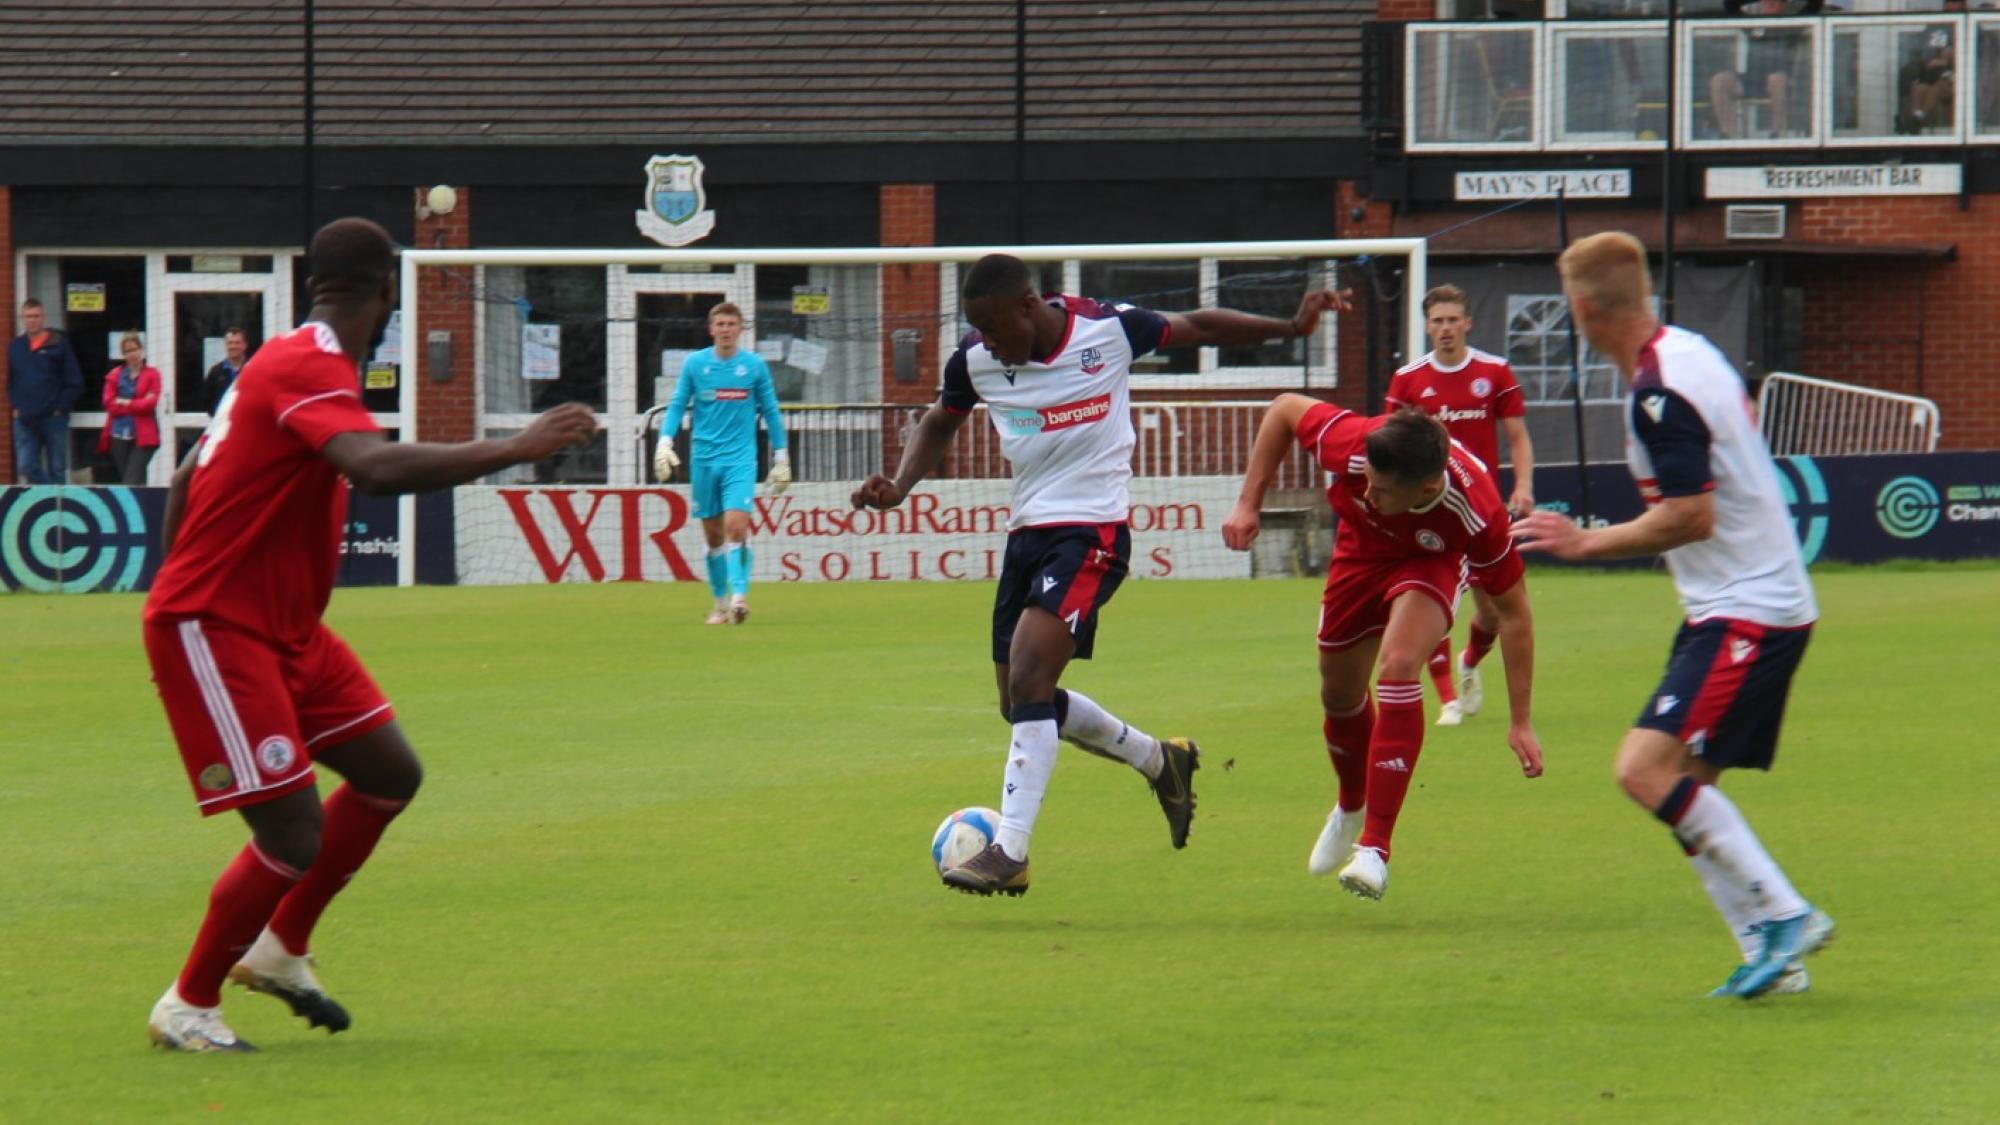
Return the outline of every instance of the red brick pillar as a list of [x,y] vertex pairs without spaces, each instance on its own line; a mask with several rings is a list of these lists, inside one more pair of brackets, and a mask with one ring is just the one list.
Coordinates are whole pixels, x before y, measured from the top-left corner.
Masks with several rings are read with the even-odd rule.
[[[418,422],[416,440],[435,442],[462,442],[480,436],[477,431],[474,348],[474,297],[476,277],[473,267],[426,267],[419,270],[418,289],[421,339],[405,340],[405,370],[417,379]],[[415,246],[422,249],[470,248],[470,189],[459,185],[456,206],[449,214],[430,214],[424,204],[425,189],[418,189]],[[431,368],[426,341],[438,332],[450,332],[451,359],[448,376]]]
[[[923,403],[935,398],[938,387],[938,333],[943,327],[938,305],[939,267],[933,263],[884,265],[881,270],[883,322],[881,394],[884,402]],[[880,244],[885,247],[935,245],[935,190],[931,184],[888,184],[880,187]],[[894,378],[894,334],[898,329],[918,331],[917,382],[900,384]]]
[[[920,404],[934,400],[938,391],[938,334],[943,328],[938,304],[939,268],[935,263],[919,264],[885,264],[880,268],[882,321],[880,396],[883,403]],[[935,245],[935,189],[931,184],[883,184],[879,190],[880,244],[885,247]],[[898,329],[918,332],[916,382],[896,382],[894,364],[895,334]],[[892,411],[883,421],[884,471],[893,473],[902,455],[903,419]]]
[[[1347,408],[1365,410],[1369,376],[1367,347],[1369,318],[1378,318],[1383,344],[1379,362],[1385,369],[1380,374],[1383,387],[1394,368],[1393,351],[1402,339],[1403,323],[1378,307],[1368,276],[1361,269],[1343,268],[1340,287],[1353,290],[1354,311],[1340,316],[1337,353],[1338,386],[1331,398]],[[1390,205],[1369,199],[1352,181],[1341,181],[1337,188],[1335,228],[1342,239],[1388,238],[1394,236],[1393,214]]]
[[[11,346],[11,339],[18,332],[17,318],[19,297],[15,290],[15,251],[12,237],[11,214],[11,187],[0,184],[0,322],[5,324],[5,332],[0,334]],[[0,427],[0,481],[11,482],[15,480],[15,460],[12,443],[11,409],[6,424]]]

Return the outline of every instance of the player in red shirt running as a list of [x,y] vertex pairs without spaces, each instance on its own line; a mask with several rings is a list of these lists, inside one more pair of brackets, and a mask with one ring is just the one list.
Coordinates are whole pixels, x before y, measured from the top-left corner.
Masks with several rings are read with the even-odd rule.
[[[1452,438],[1481,460],[1489,472],[1498,475],[1497,429],[1505,429],[1516,481],[1506,507],[1516,517],[1533,511],[1533,451],[1524,420],[1525,404],[1515,376],[1505,359],[1467,346],[1472,323],[1464,290],[1443,284],[1425,294],[1426,331],[1434,350],[1395,374],[1386,397],[1386,408],[1415,407],[1442,420]],[[1498,616],[1491,596],[1476,582],[1471,587],[1475,609],[1468,644],[1454,668],[1449,634],[1443,638],[1427,663],[1442,703],[1437,725],[1453,726],[1478,713],[1483,703],[1483,687],[1478,667],[1495,642]]]
[[[1511,706],[1508,742],[1527,778],[1542,774],[1542,750],[1529,721],[1534,637],[1522,563],[1509,538],[1507,515],[1487,470],[1451,443],[1441,423],[1413,409],[1371,419],[1300,394],[1277,397],[1263,418],[1238,502],[1222,528],[1227,547],[1248,551],[1258,534],[1261,504],[1294,437],[1331,476],[1327,496],[1339,520],[1318,629],[1323,734],[1338,781],[1338,800],[1309,858],[1309,872],[1321,876],[1338,868],[1340,885],[1363,898],[1380,899],[1386,887],[1391,836],[1421,750],[1424,728],[1419,671],[1439,638],[1448,635],[1454,606],[1469,569],[1477,573],[1496,604]],[[1378,670],[1379,720],[1369,694],[1370,673]]]
[[[388,234],[371,221],[349,218],[324,226],[310,245],[312,310],[305,325],[264,345],[223,399],[196,452],[175,474],[161,531],[165,559],[146,602],[143,633],[153,675],[202,814],[238,810],[253,836],[214,886],[205,918],[182,972],[151,1011],[148,1034],[158,1046],[185,1051],[249,1051],[219,1017],[220,989],[225,977],[282,1000],[312,1025],[344,1030],[350,1017],[319,988],[306,954],[313,925],[418,789],[422,769],[382,693],[348,647],[320,621],[333,586],[349,485],[374,495],[445,488],[588,441],[597,430],[590,410],[578,404],[557,407],[511,438],[450,445],[389,442],[360,402],[358,363],[373,352],[396,305],[396,255]],[[346,779],[322,804],[315,787],[315,760]]]

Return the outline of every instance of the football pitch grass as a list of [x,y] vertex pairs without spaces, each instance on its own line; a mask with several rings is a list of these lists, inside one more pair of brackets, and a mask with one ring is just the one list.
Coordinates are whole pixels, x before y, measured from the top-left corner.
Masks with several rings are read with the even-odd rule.
[[227,988],[223,1012],[259,1055],[172,1056],[146,1048],[145,1016],[185,955],[213,879],[245,836],[237,817],[198,820],[146,674],[134,596],[0,597],[0,1013],[0,1121],[631,1121],[992,1119],[1006,1121],[1974,1121],[2000,1118],[2000,895],[1995,889],[1993,642],[2000,637],[2000,568],[1818,572],[1823,619],[1795,688],[1777,771],[1731,777],[1727,787],[1804,892],[1838,918],[1840,940],[1811,962],[1812,992],[1749,1002],[1704,998],[1736,962],[1735,949],[1668,834],[1612,786],[1610,753],[1660,672],[1677,611],[1663,574],[1533,574],[1539,659],[1535,716],[1548,776],[1524,781],[1505,746],[1500,665],[1489,663],[1487,711],[1461,729],[1429,729],[1383,902],[1360,902],[1304,868],[1334,791],[1317,726],[1313,581],[1129,583],[1106,614],[1097,660],[1074,666],[1067,682],[1154,734],[1193,734],[1205,748],[1191,846],[1174,853],[1154,799],[1132,771],[1065,747],[1034,840],[1033,891],[1020,900],[965,897],[940,887],[926,852],[931,829],[956,806],[997,804],[1005,742],[986,655],[990,587],[980,585],[762,586],[746,627],[703,627],[700,592],[656,586],[341,591],[329,615],[387,689],[429,769],[425,789],[315,935],[320,977],[355,1016],[354,1030],[329,1039],[266,998]]

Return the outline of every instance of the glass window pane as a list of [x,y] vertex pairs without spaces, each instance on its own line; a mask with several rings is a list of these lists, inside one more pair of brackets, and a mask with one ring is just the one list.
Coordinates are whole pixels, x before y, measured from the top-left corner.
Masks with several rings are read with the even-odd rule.
[[[606,276],[603,267],[486,267],[482,294],[486,315],[485,364],[486,410],[490,413],[539,412],[566,402],[582,402],[601,412],[607,408],[606,365]],[[549,326],[531,334],[538,347],[556,347],[555,378],[527,377],[545,373],[523,350],[529,326]]]
[[1885,138],[1897,136],[1951,135],[1955,130],[1957,24],[1952,21],[1832,25],[1831,135],[1837,138]]
[[[870,265],[757,266],[755,323],[758,345],[765,350],[779,399],[783,402],[829,403],[874,401],[881,396],[880,380],[884,365],[891,362],[883,341],[899,325],[884,325],[879,311],[880,267]],[[936,343],[930,338],[942,325],[932,322],[922,325],[919,351]]]
[[[1304,296],[1307,277],[1307,264],[1298,260],[1235,261],[1218,261],[1215,305],[1287,320],[1295,315]],[[1258,367],[1299,368],[1304,362],[1306,340],[1271,340],[1257,346],[1219,349],[1219,365],[1225,368]]]
[[[1198,261],[1129,262],[1086,261],[1081,264],[1081,296],[1136,305],[1161,311],[1187,311],[1201,307]],[[1199,350],[1190,348],[1174,348],[1140,357],[1133,365],[1134,374],[1195,374],[1199,369]]]
[[1414,105],[1414,126],[1409,139],[1416,144],[1539,144],[1535,126],[1536,83],[1534,45],[1537,28],[1528,25],[1475,29],[1426,29],[1413,25],[1409,30],[1415,41],[1415,65],[1405,84]]
[[1980,20],[1976,25],[1974,71],[1976,78],[1973,112],[1974,126],[1979,134],[1991,136],[2000,133],[2000,21]]
[[1554,36],[1556,78],[1560,82],[1551,129],[1552,140],[1574,142],[1658,141],[1665,129],[1666,41],[1664,24],[1650,29],[1610,30],[1586,26],[1556,29]]
[[1784,139],[1809,136],[1811,130],[1813,86],[1812,29],[1799,23],[1710,21],[1695,29],[1691,37],[1691,59],[1693,114],[1690,129],[1695,141]]

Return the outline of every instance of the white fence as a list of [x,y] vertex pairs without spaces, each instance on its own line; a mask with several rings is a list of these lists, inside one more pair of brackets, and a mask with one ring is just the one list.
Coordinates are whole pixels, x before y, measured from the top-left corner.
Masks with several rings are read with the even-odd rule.
[[[1233,477],[1241,481],[1267,401],[1135,402],[1132,413],[1136,436],[1133,465],[1136,478]],[[790,406],[783,409],[795,479],[804,482],[859,482],[874,472],[893,472],[911,433],[929,405],[858,405]],[[1009,475],[998,437],[981,404],[961,428],[933,480],[1001,480]],[[632,461],[641,468],[638,479],[618,483],[651,484],[652,443],[662,408],[646,413],[632,438],[637,447]],[[1319,487],[1319,478],[1302,452],[1287,458],[1275,487],[1281,489]]]
[[1757,402],[1761,427],[1775,456],[1813,456],[1934,452],[1940,436],[1940,413],[1934,400],[1894,393],[1777,371],[1764,379]]

